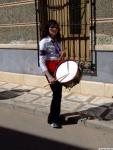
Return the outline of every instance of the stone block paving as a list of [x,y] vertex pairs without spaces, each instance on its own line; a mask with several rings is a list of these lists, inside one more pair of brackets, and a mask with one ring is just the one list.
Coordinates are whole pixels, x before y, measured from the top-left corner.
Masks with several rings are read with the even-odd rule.
[[35,89],[30,91],[31,94],[35,94],[46,95],[46,96],[49,95],[47,96],[51,95],[51,93],[50,89],[38,88]]
[[82,102],[80,103],[85,103],[86,102],[87,103],[92,96],[88,96],[77,94],[71,93],[70,95],[65,98],[72,101]]
[[30,86],[24,86],[26,85],[19,86],[19,85],[15,88],[13,89],[18,90],[23,90],[27,92],[27,91],[30,92],[31,90],[36,89],[36,87]]
[[34,100],[39,98],[39,96],[38,95],[28,94],[30,93],[26,93],[13,99],[14,102],[29,103],[31,103],[32,101],[36,101]]
[[81,103],[71,101],[64,99],[62,101],[62,107],[64,111],[71,112],[75,112],[77,108],[81,106]]
[[2,88],[0,88],[0,92],[6,91],[6,89]]
[[0,85],[7,84],[4,82],[0,82]]
[[107,106],[105,107],[109,106],[112,106],[113,104],[113,98],[101,97],[97,97],[95,98],[91,101],[91,105],[92,104],[99,106]]
[[7,90],[13,89],[19,86],[18,84],[9,83],[1,85],[2,87],[3,88]]
[[[6,107],[14,109],[18,109],[18,110],[30,113],[35,114],[35,115],[41,113],[48,114],[49,112],[52,95],[51,90],[48,88],[44,88],[28,86],[15,84],[9,83],[0,82],[0,107]],[[110,121],[110,128],[111,126],[111,121],[113,124],[113,98],[102,97],[98,97],[90,95],[83,95],[71,92],[71,90],[69,91],[64,90],[63,93],[62,103],[61,108],[61,112],[65,114],[66,113],[71,115],[75,113],[81,114],[85,116],[85,118],[92,117],[95,119],[88,122],[91,122],[92,124],[93,120],[95,124],[96,121],[96,124],[100,124],[101,123],[97,121],[103,120],[105,126],[105,121]],[[109,125],[109,123],[107,122],[107,128]]]
[[39,105],[47,107],[50,106],[51,98],[49,97],[44,97],[46,96],[41,97],[40,95],[40,97],[33,101],[32,104],[38,106]]

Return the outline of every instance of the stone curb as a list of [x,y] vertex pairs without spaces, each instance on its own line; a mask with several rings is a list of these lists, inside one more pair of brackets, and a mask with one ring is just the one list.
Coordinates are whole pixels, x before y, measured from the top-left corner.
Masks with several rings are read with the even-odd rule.
[[[92,127],[100,130],[104,130],[108,132],[113,132],[113,121],[108,122],[95,119],[96,120],[79,120],[77,124],[72,124],[76,126],[77,125],[85,126],[88,127]],[[21,106],[15,106],[17,105],[13,106],[15,105],[4,103],[6,104],[1,105],[0,103],[0,109],[2,106],[5,110],[5,108],[7,109],[11,109],[23,112],[24,113],[26,113],[31,114],[36,116],[39,115],[43,115],[48,116],[48,111],[49,113],[48,107],[37,107],[37,109],[33,110],[35,109],[31,109],[27,107]],[[64,113],[67,113],[65,110]]]
[[[32,91],[28,92],[27,92],[21,96],[25,95],[25,99],[21,97],[17,97],[17,99],[8,99],[0,100],[0,107],[11,109],[13,109],[30,114],[34,115],[38,115],[42,114],[47,116],[49,112],[49,104],[48,106],[49,101],[43,101],[43,105],[40,104],[40,100],[46,98],[46,97],[50,99],[51,94],[49,93],[49,89],[43,89],[43,93],[39,96],[37,92],[41,93],[40,92],[41,89],[40,88],[38,89],[30,87],[23,87],[23,89],[32,89]],[[107,102],[112,102],[113,100],[108,98],[97,97],[93,96],[74,94],[73,93],[69,94],[65,92],[64,95],[62,103],[62,113],[68,113],[74,112],[81,111],[81,109],[85,108],[86,111],[88,107],[89,108],[93,111],[93,107],[95,107],[99,108],[99,112],[97,113],[103,113],[103,111],[108,107],[106,104],[106,107],[102,106],[101,105],[101,110],[98,104],[102,104],[101,103],[103,100],[105,104]],[[99,129],[106,130],[112,132],[113,130],[113,119],[110,120],[112,121],[106,121],[95,119],[93,120],[79,120],[78,124],[94,127]],[[14,89],[19,89],[19,84],[18,86],[13,84],[9,86],[9,87],[4,84],[2,84],[1,86],[0,84],[1,92],[4,91],[4,89],[3,87],[7,88],[5,90]],[[98,109],[96,110],[95,109],[93,113],[94,113],[98,111]],[[107,114],[113,116],[112,111],[111,114]],[[33,98],[32,102],[31,99],[31,98]],[[93,106],[91,109],[91,105]],[[113,107],[112,110],[113,112]],[[29,99],[30,97],[30,101]],[[36,99],[37,97],[37,101]],[[73,106],[74,104],[74,108]],[[69,111],[70,109],[70,112]]]
[[[106,121],[94,120],[87,120],[85,124],[85,126],[90,127],[95,127],[93,128],[99,129],[104,131],[111,132],[109,133],[113,132],[113,121],[112,121],[108,123]],[[82,125],[83,125],[83,124],[82,123]]]
[[[111,83],[98,82],[82,80],[81,81],[79,84],[72,88],[72,91],[75,92],[83,94],[85,94],[99,96],[103,96],[111,98],[113,95],[113,84]],[[46,79],[45,76],[34,75],[24,74],[15,73],[5,72],[0,71],[0,82],[14,83],[17,84],[30,86],[34,86],[36,87],[38,85],[43,88],[44,86],[48,84]]]

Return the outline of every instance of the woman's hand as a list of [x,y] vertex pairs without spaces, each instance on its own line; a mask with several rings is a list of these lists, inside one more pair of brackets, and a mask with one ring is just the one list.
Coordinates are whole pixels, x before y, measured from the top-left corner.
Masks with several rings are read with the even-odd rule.
[[45,71],[45,75],[47,76],[49,83],[54,83],[55,81],[54,77],[47,71]]
[[54,83],[55,81],[54,77],[50,75],[51,76],[48,76],[49,83]]
[[60,60],[64,60],[66,57],[66,52],[65,51],[61,51],[60,58]]

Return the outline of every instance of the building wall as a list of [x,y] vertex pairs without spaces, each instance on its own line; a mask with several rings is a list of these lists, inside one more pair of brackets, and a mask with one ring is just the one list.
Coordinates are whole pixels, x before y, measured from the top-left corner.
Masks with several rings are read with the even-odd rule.
[[[15,73],[25,74],[34,75],[43,75],[41,70],[38,66],[37,51],[35,50],[20,50],[16,51],[15,49],[9,49],[11,50],[5,49],[1,49],[0,52],[0,62],[1,60],[0,67],[0,71]],[[88,81],[94,81],[108,83],[113,83],[113,52],[109,51],[103,51],[105,52],[97,51],[97,76],[88,75],[83,75],[83,78],[81,79]]]
[[8,72],[17,73],[25,74],[40,75],[42,73],[40,68],[38,66],[38,62],[37,51],[35,50],[28,50],[20,49],[22,50],[9,49],[11,50],[7,49],[0,49],[0,71]]
[[[97,26],[96,24],[97,32],[97,44],[102,45],[106,44],[108,45],[113,44],[113,0],[97,0],[96,5],[96,10]],[[107,48],[106,50],[108,50]]]
[[6,43],[4,44],[11,43],[11,44],[18,43],[33,43],[35,42],[36,44],[36,36],[35,13],[35,9],[34,0],[0,0],[0,44]]
[[[24,3],[20,3],[22,0],[1,0],[0,3],[0,43],[12,43],[10,44],[17,43],[36,43],[36,34],[35,15],[35,9],[34,0],[28,0],[30,1],[24,0],[22,1],[26,1]],[[112,31],[113,25],[113,0],[96,0],[96,16],[97,20],[96,24],[97,38],[97,44],[100,45],[109,44],[113,44],[113,29]],[[11,5],[4,5],[2,4],[7,4],[8,3]]]
[[[29,46],[24,49],[21,47],[20,49],[14,48],[12,50],[11,46],[10,49],[8,48],[3,49],[3,46],[1,46],[0,53],[0,71],[16,73],[27,74],[39,75],[43,75],[39,67],[38,68],[38,63],[36,47],[33,49],[29,48],[31,43],[36,45],[36,27],[34,22],[35,18],[34,5],[32,1],[28,4],[23,7],[20,7],[20,5],[14,5],[13,9],[11,9],[11,6],[7,6],[7,9],[1,5],[2,3],[11,2],[18,2],[21,0],[0,0],[0,43],[7,47],[6,45],[10,43],[11,45],[18,44],[16,45],[21,44],[20,45],[24,43],[25,45],[29,44]],[[113,1],[111,0],[95,0],[97,1],[96,6],[96,16],[97,20],[96,24],[97,34],[96,32],[97,37],[96,41],[97,41],[96,49],[97,53],[97,76],[83,76],[83,79],[86,80],[92,81],[113,83],[113,45],[112,47],[113,41],[113,27],[112,23],[113,11]],[[18,23],[17,21],[18,18]]]

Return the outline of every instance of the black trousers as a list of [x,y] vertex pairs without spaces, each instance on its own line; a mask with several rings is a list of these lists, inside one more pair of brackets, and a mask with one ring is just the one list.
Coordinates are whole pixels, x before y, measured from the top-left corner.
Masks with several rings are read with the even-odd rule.
[[48,123],[56,122],[60,121],[59,120],[61,109],[61,105],[62,91],[62,85],[58,82],[56,81],[55,83],[50,85],[52,92],[53,92],[52,99],[50,107],[50,112],[48,118]]

